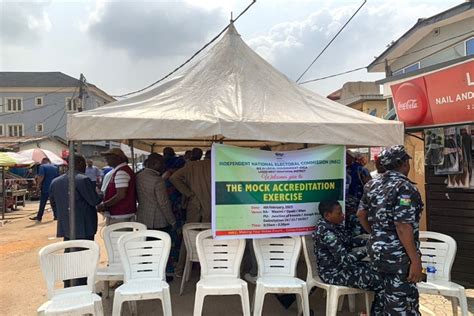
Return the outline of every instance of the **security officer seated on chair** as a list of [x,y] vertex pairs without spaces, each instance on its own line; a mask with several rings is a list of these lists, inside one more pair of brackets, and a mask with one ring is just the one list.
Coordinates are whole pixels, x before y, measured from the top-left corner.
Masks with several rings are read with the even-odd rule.
[[315,244],[315,255],[317,260],[319,275],[325,283],[363,289],[376,292],[375,299],[372,305],[371,315],[380,315],[383,308],[381,305],[382,285],[382,280],[378,273],[371,268],[368,263],[361,260],[367,256],[365,249],[352,252],[353,248],[363,245],[363,241],[353,238],[347,232],[343,225],[344,217],[341,206],[337,201],[322,201],[319,205],[319,210],[321,217],[317,224],[313,237]]

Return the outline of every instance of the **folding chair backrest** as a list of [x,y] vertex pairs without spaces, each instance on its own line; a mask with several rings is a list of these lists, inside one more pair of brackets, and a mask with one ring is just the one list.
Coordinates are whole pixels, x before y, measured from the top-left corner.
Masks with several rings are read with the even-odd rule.
[[254,239],[253,242],[254,250],[258,265],[258,277],[269,276],[289,276],[294,277],[296,274],[296,267],[301,249],[301,238],[298,236],[293,236],[291,237],[272,238],[260,239]]
[[[94,241],[86,240],[73,240],[55,243],[44,247],[39,251],[40,263],[41,269],[46,281],[48,293],[48,298],[52,298],[54,295],[59,294],[65,290],[61,288],[56,290],[55,286],[55,282],[87,277],[87,285],[81,286],[92,292],[94,283],[95,272],[99,259],[99,247]],[[74,250],[81,250],[79,251],[65,253],[65,249]]]
[[221,240],[217,240],[213,239],[211,229],[201,232],[197,235],[196,246],[199,260],[201,267],[201,278],[212,277],[217,277],[221,276],[226,277],[240,277],[240,267],[244,252],[246,243],[245,239]]
[[211,228],[211,223],[188,223],[183,226],[183,237],[186,249],[187,255],[190,260],[194,262],[199,262],[196,246],[196,237],[201,231],[206,230]]
[[441,280],[450,281],[451,277],[451,269],[456,255],[457,249],[456,241],[451,237],[447,235],[435,232],[427,231],[420,231],[420,250],[422,254],[422,266],[426,267],[430,261],[435,263],[436,271],[436,280]]
[[311,235],[306,235],[301,237],[302,239],[302,246],[304,254],[306,266],[307,266],[307,279],[308,281],[311,277],[312,278],[319,282],[323,282],[322,281],[319,276],[318,267],[315,252],[314,242]]
[[108,259],[108,265],[121,264],[120,258],[118,250],[118,239],[123,235],[131,232],[140,231],[146,230],[147,228],[144,224],[135,222],[122,222],[110,225],[109,225],[104,228],[103,235],[104,243],[106,248]]
[[124,281],[127,282],[134,279],[153,278],[165,281],[166,276],[165,271],[171,247],[171,238],[167,233],[160,231],[146,230],[142,231],[132,232],[121,236],[118,241],[119,253],[124,269]]

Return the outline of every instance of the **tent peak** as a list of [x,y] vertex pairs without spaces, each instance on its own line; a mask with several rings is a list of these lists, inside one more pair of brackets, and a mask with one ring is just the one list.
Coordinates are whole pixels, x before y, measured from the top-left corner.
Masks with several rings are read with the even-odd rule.
[[231,21],[227,30],[226,35],[233,35],[240,36],[240,35],[236,29],[232,20]]

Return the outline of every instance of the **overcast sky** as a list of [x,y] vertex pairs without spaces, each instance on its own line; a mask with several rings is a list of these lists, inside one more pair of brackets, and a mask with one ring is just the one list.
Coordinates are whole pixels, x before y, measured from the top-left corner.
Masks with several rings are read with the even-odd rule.
[[[231,10],[236,15],[252,1],[234,0],[145,1],[141,0],[125,1],[20,1],[0,0],[0,71],[60,71],[77,78],[82,72],[88,80],[112,95],[123,94],[143,87],[159,79],[184,61],[220,31],[228,22]],[[358,7],[363,0],[259,0],[235,25],[244,40],[265,59],[291,79],[296,80],[314,58]],[[320,77],[367,65],[391,43],[415,24],[418,18],[428,17],[458,4],[463,0],[370,0],[305,76],[303,80]],[[326,95],[339,88],[347,81],[372,80],[380,78],[382,74],[367,74],[366,69],[354,73],[305,85],[319,94]]]

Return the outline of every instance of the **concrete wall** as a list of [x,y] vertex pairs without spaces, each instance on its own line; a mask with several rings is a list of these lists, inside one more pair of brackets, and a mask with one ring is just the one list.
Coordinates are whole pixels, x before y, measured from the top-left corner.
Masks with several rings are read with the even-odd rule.
[[369,101],[364,101],[362,104],[362,109],[361,111],[365,113],[370,113],[374,110],[376,110],[376,114],[375,116],[382,118],[387,114],[387,105],[385,100],[371,100]]

